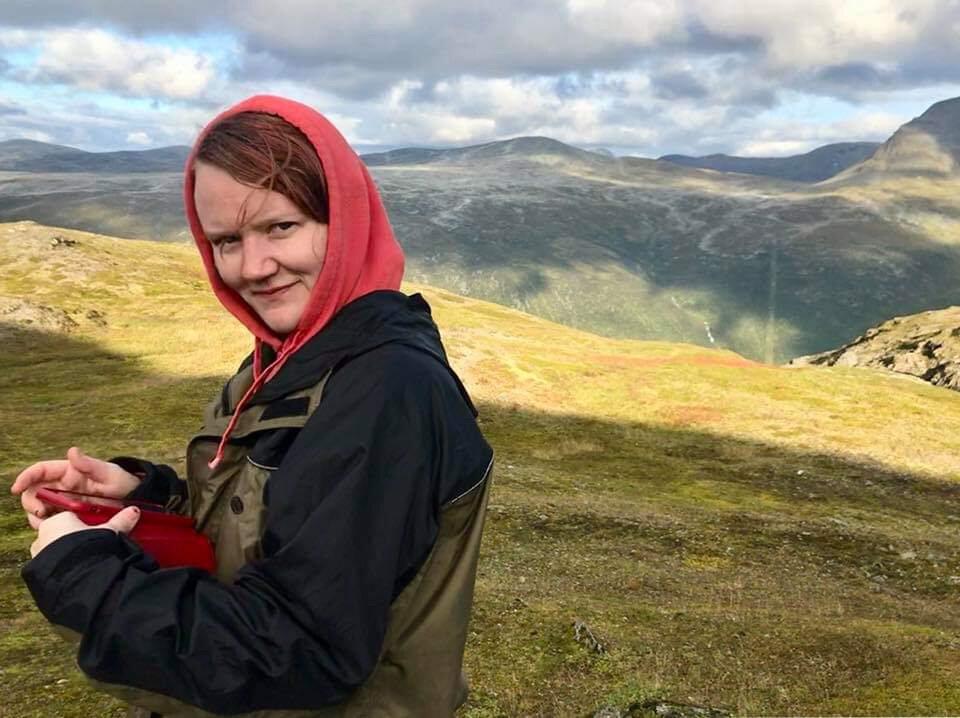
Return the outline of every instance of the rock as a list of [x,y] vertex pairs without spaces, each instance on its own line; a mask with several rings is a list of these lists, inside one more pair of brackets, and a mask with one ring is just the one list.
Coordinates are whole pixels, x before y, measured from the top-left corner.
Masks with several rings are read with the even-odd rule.
[[919,314],[895,318],[871,329],[850,343],[839,348],[818,354],[795,358],[789,364],[793,366],[817,366],[874,367],[916,377],[935,385],[960,391],[960,307],[950,307],[946,309],[924,312]]
[[622,714],[623,718],[730,718],[731,712],[723,709],[679,703],[656,699],[652,699],[641,703],[633,704]]
[[94,324],[100,327],[107,327],[106,314],[95,309],[91,309],[86,312],[85,317]]
[[67,238],[61,235],[54,235],[51,239],[50,243],[52,248],[65,247],[73,247],[79,244],[77,240]]
[[573,623],[574,633],[574,640],[585,645],[592,651],[599,654],[606,653],[606,648],[599,640],[587,624],[577,618]]
[[[70,332],[78,327],[78,323],[63,310],[25,300],[4,297],[0,297],[0,322],[29,327],[34,329],[50,331]],[[1,328],[0,333],[4,333]]]

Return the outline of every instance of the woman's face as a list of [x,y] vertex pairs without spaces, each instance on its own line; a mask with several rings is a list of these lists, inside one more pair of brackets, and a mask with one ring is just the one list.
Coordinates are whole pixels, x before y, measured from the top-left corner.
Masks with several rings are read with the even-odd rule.
[[215,264],[221,278],[245,300],[271,330],[282,337],[295,329],[308,303],[311,291],[322,269],[327,243],[327,225],[310,218],[283,194],[242,184],[221,168],[199,161],[195,168],[195,185],[194,198],[197,214],[207,240],[212,244]]

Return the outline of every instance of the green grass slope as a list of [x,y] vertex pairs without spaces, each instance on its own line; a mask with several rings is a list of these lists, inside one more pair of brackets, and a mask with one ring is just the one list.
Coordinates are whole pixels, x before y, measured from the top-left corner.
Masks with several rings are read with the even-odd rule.
[[[473,690],[462,716],[581,716],[651,698],[719,707],[747,714],[957,714],[960,710],[960,611],[960,437],[944,428],[960,422],[960,394],[869,369],[788,369],[750,362],[733,353],[687,345],[607,339],[426,286],[409,286],[429,299],[455,365],[479,404],[482,425],[498,456],[466,659]],[[60,455],[73,443],[96,455],[139,454],[182,467],[185,440],[195,428],[203,405],[248,350],[248,338],[211,298],[191,248],[16,223],[0,226],[0,468],[4,483],[31,461]],[[0,716],[37,717],[121,716],[121,706],[87,689],[68,654],[35,611],[18,577],[31,537],[14,499],[0,498],[0,684],[7,686]],[[605,647],[600,653],[575,639],[574,622],[584,622]]]

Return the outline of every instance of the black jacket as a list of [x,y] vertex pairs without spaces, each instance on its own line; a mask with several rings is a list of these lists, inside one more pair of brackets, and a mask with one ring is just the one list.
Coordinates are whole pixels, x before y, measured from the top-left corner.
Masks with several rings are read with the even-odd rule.
[[[340,702],[365,680],[376,664],[385,632],[390,604],[419,569],[437,538],[439,507],[480,482],[492,458],[492,450],[480,434],[471,401],[448,363],[425,300],[381,290],[346,305],[329,325],[293,356],[253,400],[252,405],[282,401],[286,394],[312,385],[332,368],[322,401],[299,433],[276,438],[274,449],[279,468],[271,474],[264,497],[267,512],[262,544],[264,559],[247,564],[229,586],[196,569],[161,569],[130,540],[104,529],[74,533],[57,540],[26,565],[22,574],[40,610],[51,622],[82,633],[78,665],[93,678],[161,693],[218,714],[264,709],[309,708]],[[148,474],[137,495],[162,501],[185,490],[170,467],[127,463]]]

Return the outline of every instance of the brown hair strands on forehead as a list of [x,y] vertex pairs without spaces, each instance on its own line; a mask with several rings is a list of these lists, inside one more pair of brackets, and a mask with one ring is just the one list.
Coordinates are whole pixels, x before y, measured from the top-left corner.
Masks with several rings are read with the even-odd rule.
[[325,175],[318,155],[308,138],[297,128],[281,118],[271,114],[259,112],[245,112],[227,118],[214,127],[204,136],[195,158],[222,169],[239,182],[253,187],[276,191],[286,196],[303,211],[318,222],[328,223],[329,213]]

